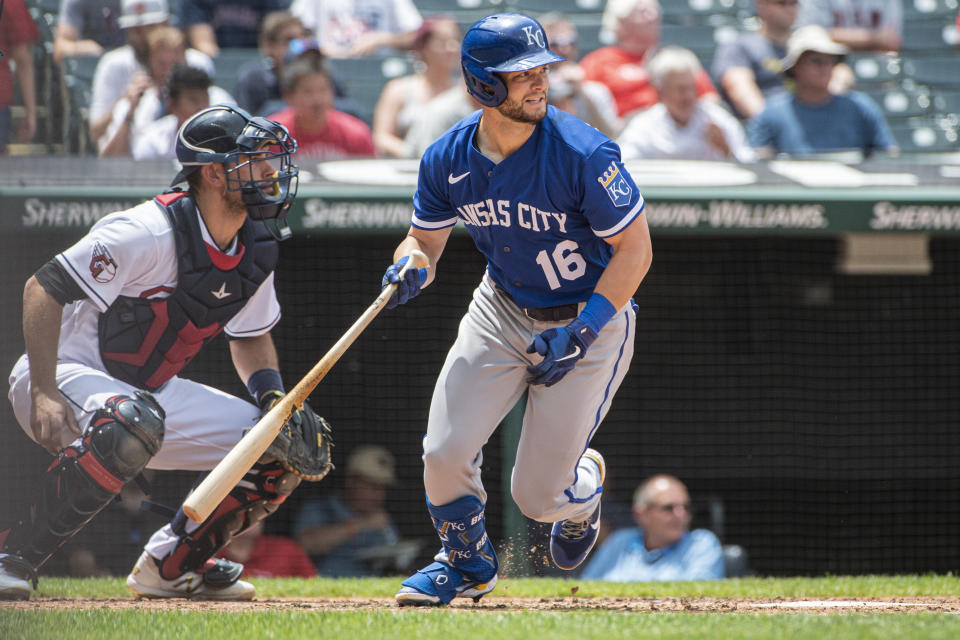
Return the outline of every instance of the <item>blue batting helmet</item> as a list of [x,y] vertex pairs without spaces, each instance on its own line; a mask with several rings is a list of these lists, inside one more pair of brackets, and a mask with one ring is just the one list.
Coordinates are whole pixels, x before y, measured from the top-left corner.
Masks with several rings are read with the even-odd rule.
[[506,99],[507,87],[495,73],[521,71],[566,60],[549,50],[547,39],[542,26],[534,19],[521,14],[503,13],[486,17],[472,25],[463,39],[461,57],[464,78],[469,92],[481,104],[488,107],[496,107]]
[[[218,105],[202,110],[187,120],[179,130],[176,142],[176,155],[183,168],[172,182],[174,186],[205,165],[215,163],[232,163],[226,174],[228,189],[240,192],[250,218],[260,220],[270,220],[284,217],[297,192],[299,168],[292,163],[291,156],[296,152],[297,144],[283,125],[262,117],[253,117],[241,108]],[[253,180],[252,173],[245,167],[254,161],[269,161],[277,171],[271,178]]]

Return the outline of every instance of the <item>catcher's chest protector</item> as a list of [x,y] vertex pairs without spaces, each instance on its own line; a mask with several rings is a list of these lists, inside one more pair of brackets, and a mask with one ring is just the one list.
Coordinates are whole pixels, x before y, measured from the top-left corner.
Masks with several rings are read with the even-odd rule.
[[202,237],[195,205],[188,193],[171,193],[158,196],[156,200],[164,209],[174,231],[178,271],[176,289],[165,299],[150,299],[119,296],[99,318],[99,339],[101,356],[107,371],[116,378],[140,388],[154,391],[179,372],[242,308],[276,266],[278,259],[278,244],[262,223],[248,219],[239,232],[237,252],[234,256],[227,256],[208,248]]

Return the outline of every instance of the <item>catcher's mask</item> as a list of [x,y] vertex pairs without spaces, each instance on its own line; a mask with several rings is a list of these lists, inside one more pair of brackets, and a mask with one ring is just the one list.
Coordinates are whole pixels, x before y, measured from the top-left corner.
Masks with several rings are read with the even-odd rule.
[[[297,143],[282,124],[260,117],[254,117],[238,107],[214,106],[199,112],[186,121],[179,130],[176,143],[176,156],[183,167],[170,185],[177,185],[205,164],[220,163],[225,165],[228,190],[240,192],[250,218],[266,221],[278,219],[284,223],[286,213],[296,196],[299,168],[292,163],[291,156],[297,151]],[[269,161],[276,171],[272,176],[262,179],[253,179],[252,163],[262,161]]]

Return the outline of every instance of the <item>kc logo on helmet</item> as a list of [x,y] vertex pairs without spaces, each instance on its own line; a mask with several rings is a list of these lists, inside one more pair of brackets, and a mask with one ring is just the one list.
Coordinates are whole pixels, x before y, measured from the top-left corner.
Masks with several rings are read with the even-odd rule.
[[109,283],[115,277],[117,269],[117,264],[105,246],[99,242],[96,242],[93,247],[91,260],[89,266],[92,276],[96,282],[103,283]]
[[598,182],[603,186],[614,205],[618,207],[628,206],[633,188],[628,184],[625,178],[620,171],[615,162],[611,162],[610,166],[604,171],[603,175],[597,178]]
[[527,45],[536,45],[540,48],[545,48],[546,44],[543,32],[539,29],[535,29],[533,25],[523,26],[523,30],[527,37]]

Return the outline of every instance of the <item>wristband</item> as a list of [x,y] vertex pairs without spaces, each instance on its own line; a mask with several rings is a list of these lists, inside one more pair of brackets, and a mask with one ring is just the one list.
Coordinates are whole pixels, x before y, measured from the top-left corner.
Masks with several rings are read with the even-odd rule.
[[601,294],[594,292],[579,315],[578,318],[582,321],[594,331],[594,333],[599,334],[601,330],[618,311],[607,298]]
[[284,392],[284,387],[280,373],[275,369],[267,368],[263,368],[251,374],[247,381],[247,387],[248,391],[255,401],[259,403],[261,397],[266,393],[270,391],[275,391]]

